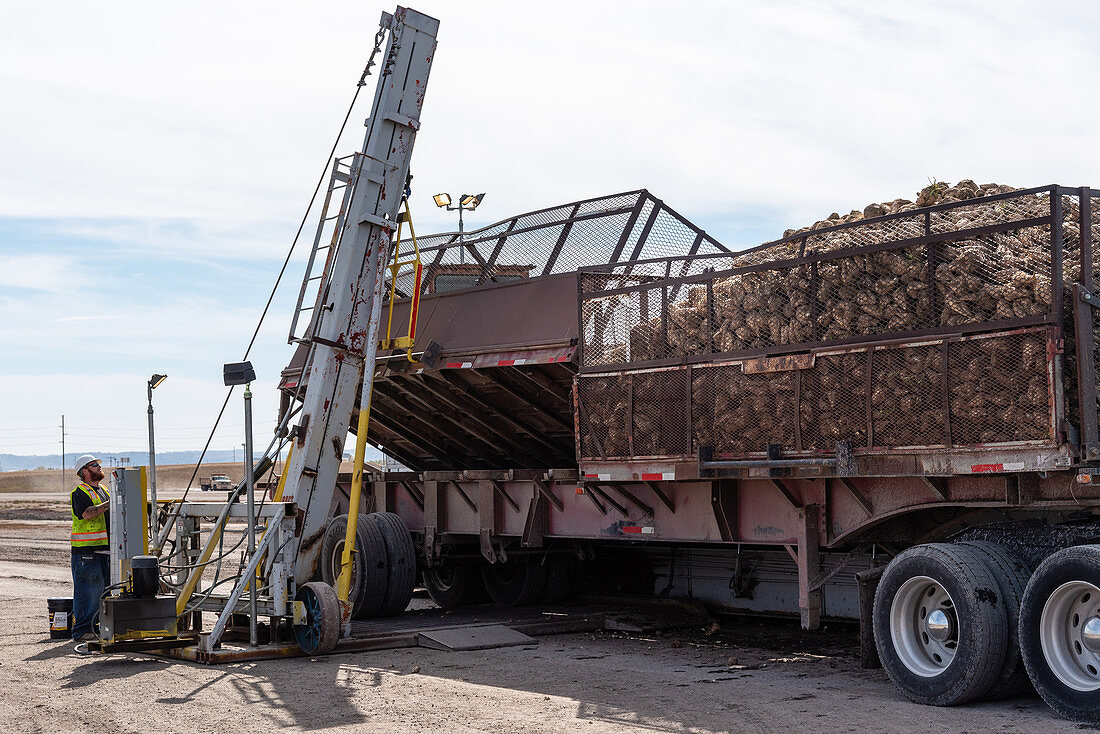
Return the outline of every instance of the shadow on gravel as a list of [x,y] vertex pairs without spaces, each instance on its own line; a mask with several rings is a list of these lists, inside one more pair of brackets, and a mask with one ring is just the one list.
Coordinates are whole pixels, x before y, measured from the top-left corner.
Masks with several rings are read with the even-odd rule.
[[44,649],[39,652],[24,659],[27,662],[48,660],[77,654],[74,649],[77,643],[72,640],[63,640],[48,638],[37,641],[37,644],[45,645],[50,643],[50,647]]
[[214,684],[228,677],[230,673],[226,672],[200,685],[190,692],[183,696],[160,698],[156,700],[157,703],[174,705],[191,703],[195,700],[197,695]]
[[75,668],[62,682],[60,689],[74,689],[115,679],[124,679],[136,674],[162,670],[170,666],[168,662],[151,659],[135,659],[120,657],[111,658],[92,655],[87,662]]

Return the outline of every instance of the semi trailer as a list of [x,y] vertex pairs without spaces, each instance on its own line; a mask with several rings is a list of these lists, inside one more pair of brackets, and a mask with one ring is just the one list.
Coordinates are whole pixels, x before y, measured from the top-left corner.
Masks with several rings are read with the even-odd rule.
[[[560,598],[578,578],[608,590],[694,598],[721,610],[797,614],[807,630],[829,617],[859,619],[866,664],[881,664],[902,694],[937,706],[1013,694],[1032,684],[1061,715],[1095,721],[1100,701],[1100,570],[1097,412],[1092,243],[1100,225],[1097,190],[1046,186],[1022,190],[988,187],[933,206],[905,204],[884,215],[825,223],[756,248],[734,252],[645,190],[622,193],[521,214],[474,232],[420,238],[424,277],[398,273],[393,292],[394,323],[406,326],[415,296],[419,299],[414,362],[402,351],[381,354],[374,373],[367,440],[409,469],[370,475],[358,511],[396,513],[411,531],[424,582],[435,601],[453,607],[489,596],[498,604],[518,605]],[[302,391],[308,336],[281,378],[286,395]],[[433,276],[459,264],[477,275],[448,291]],[[348,492],[335,492],[333,515],[349,512]]]

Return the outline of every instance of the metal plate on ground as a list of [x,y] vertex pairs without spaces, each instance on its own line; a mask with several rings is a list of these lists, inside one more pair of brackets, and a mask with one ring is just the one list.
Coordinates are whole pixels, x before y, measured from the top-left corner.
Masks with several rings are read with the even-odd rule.
[[423,631],[418,634],[418,644],[423,647],[452,651],[463,651],[480,650],[511,646],[537,644],[537,639],[502,625],[479,625]]

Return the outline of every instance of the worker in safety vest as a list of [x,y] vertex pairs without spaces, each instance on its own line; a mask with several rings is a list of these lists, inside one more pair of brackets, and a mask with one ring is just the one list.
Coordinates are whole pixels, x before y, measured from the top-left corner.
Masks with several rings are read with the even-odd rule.
[[81,481],[71,492],[72,529],[71,534],[71,565],[74,590],[72,639],[79,641],[98,639],[92,628],[98,617],[101,597],[109,581],[109,493],[99,484],[105,477],[101,462],[92,455],[83,455],[77,461],[77,473]]

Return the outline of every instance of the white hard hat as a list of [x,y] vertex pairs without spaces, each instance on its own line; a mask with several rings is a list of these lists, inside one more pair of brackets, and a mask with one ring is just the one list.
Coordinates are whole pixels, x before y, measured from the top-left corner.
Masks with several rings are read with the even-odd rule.
[[76,465],[76,471],[79,477],[81,471],[89,464],[99,460],[94,455],[86,454],[78,458]]

